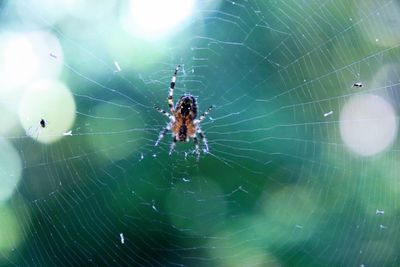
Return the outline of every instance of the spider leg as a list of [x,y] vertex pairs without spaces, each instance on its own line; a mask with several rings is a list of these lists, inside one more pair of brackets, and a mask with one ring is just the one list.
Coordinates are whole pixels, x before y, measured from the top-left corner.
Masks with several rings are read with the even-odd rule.
[[171,128],[171,124],[169,122],[165,128],[163,128],[163,129],[159,134],[159,136],[155,144],[155,146],[158,146],[159,142],[163,139],[165,135]]
[[207,153],[209,152],[208,142],[206,137],[201,128],[198,125],[197,130],[198,135],[199,133],[200,139],[201,139],[203,143],[205,148],[204,147],[204,152]]
[[162,114],[167,117],[171,120],[173,119],[173,116],[164,110],[156,106],[154,106],[155,109]]
[[198,118],[200,119],[195,120],[195,124],[198,124],[202,122],[214,107],[215,106],[211,106]]
[[198,139],[195,135],[193,138],[195,145],[195,151],[197,162],[199,159],[200,155],[199,144]]
[[178,65],[175,70],[173,76],[172,76],[169,90],[168,101],[168,105],[170,109],[171,113],[174,113],[174,109],[173,96],[174,89],[176,81],[177,72],[179,71],[180,65]]
[[171,155],[175,148],[177,140],[175,136],[174,135],[173,141],[170,146],[169,156],[170,155]]

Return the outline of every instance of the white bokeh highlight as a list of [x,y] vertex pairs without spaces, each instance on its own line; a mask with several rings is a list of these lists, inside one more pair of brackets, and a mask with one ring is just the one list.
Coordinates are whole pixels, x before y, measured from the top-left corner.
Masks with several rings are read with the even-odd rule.
[[[19,102],[25,91],[31,84],[40,79],[57,79],[62,71],[63,65],[63,52],[59,40],[54,35],[47,31],[15,32],[7,32],[5,31],[0,33],[0,111],[2,115],[0,122],[2,126],[0,130],[0,135],[5,136],[17,131]],[[49,56],[51,52],[56,58]]]
[[[64,133],[70,131],[75,119],[76,113],[76,107],[74,99],[68,87],[59,81],[43,80],[33,84],[25,93],[19,105],[19,119],[28,136],[42,143],[50,143],[56,141],[65,136]],[[48,125],[44,129],[40,125],[40,120],[42,119],[46,120]]]
[[0,46],[0,83],[3,88],[21,86],[32,80],[36,73],[38,72],[40,63],[38,58],[35,53],[32,45],[28,38],[23,35],[12,34],[10,35],[0,36],[1,43]]
[[345,105],[342,110],[340,116],[340,130],[341,136],[344,142],[349,149],[357,154],[364,156],[371,156],[382,152],[392,144],[396,136],[398,124],[395,112],[391,104],[384,99],[378,96],[370,94],[353,96]]
[[192,14],[194,4],[194,0],[172,0],[168,1],[158,0],[148,0],[144,1],[140,0],[130,0],[127,8],[121,18],[121,23],[124,28],[133,35],[142,37],[146,39],[157,39],[176,33],[183,26],[178,26],[181,23]]
[[[0,35],[0,83],[1,87],[0,91],[13,90],[17,87],[25,86],[35,80],[40,79],[53,79],[58,78],[62,70],[63,54],[61,46],[57,38],[49,32],[43,31],[36,31],[27,33],[4,33]],[[57,62],[49,54],[57,55]]]

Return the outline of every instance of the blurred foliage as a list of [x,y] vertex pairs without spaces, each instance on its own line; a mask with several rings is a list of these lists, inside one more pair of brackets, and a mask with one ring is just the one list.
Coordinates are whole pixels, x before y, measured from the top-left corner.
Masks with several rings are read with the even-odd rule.
[[[43,31],[56,37],[63,51],[51,57],[52,46],[48,47],[52,63],[62,67],[62,72],[55,79],[67,85],[75,101],[76,116],[71,135],[48,145],[26,136],[25,129],[6,118],[0,118],[8,126],[0,134],[19,151],[23,174],[13,197],[0,205],[0,233],[8,233],[8,238],[0,237],[0,266],[36,266],[72,265],[77,266],[396,266],[400,264],[396,252],[399,248],[397,219],[399,214],[398,141],[394,140],[388,149],[374,156],[362,157],[350,151],[342,142],[339,129],[340,111],[350,97],[366,92],[385,98],[398,113],[399,70],[393,63],[400,59],[399,42],[398,3],[391,1],[256,1],[197,1],[192,15],[153,40],[134,35],[121,24],[121,18],[127,13],[129,1],[81,2],[24,1],[0,1],[0,33],[12,32],[23,34],[33,31]],[[198,163],[192,154],[194,143],[178,144],[176,153],[168,157],[170,135],[166,136],[159,148],[153,145],[167,120],[152,107],[168,108],[166,99],[172,72],[177,64],[183,65],[176,84],[175,100],[185,93],[191,93],[198,98],[200,112],[213,103],[216,107],[201,125],[210,143],[211,154],[203,155]],[[19,88],[0,88],[0,110],[6,110],[18,117],[18,104],[17,89],[22,94],[34,81],[22,80],[27,83]],[[59,99],[52,109],[57,118],[64,101]],[[351,87],[353,83],[362,81],[366,86],[361,89]],[[175,12],[165,11],[171,20]],[[384,215],[376,214],[377,209],[384,210]],[[120,232],[126,240],[121,245]],[[332,110],[330,117],[323,115]]]

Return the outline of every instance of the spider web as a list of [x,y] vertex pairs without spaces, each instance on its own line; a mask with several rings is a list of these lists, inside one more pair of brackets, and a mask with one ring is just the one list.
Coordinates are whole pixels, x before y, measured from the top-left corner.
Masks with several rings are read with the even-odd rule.
[[[61,80],[68,84],[76,104],[76,118],[69,135],[52,144],[42,144],[22,132],[5,135],[4,140],[12,144],[22,159],[22,178],[9,203],[13,208],[22,242],[0,249],[0,264],[24,266],[110,266],[114,265],[131,266],[395,266],[400,264],[397,254],[399,225],[398,141],[377,156],[367,157],[352,153],[342,140],[340,129],[340,114],[346,102],[354,96],[373,94],[386,98],[398,112],[399,56],[399,38],[393,11],[400,9],[396,1],[291,1],[222,1],[217,4],[201,3],[188,24],[175,29],[171,41],[138,48],[123,36],[113,21],[115,14],[111,12],[100,26],[82,25],[91,31],[88,37],[49,23],[48,17],[34,11],[35,19],[45,24],[60,41],[64,52],[64,61],[52,58],[63,70]],[[179,144],[172,156],[167,156],[171,139],[168,134],[157,148],[153,145],[168,120],[154,109],[154,105],[167,109],[168,86],[176,64],[183,66],[177,76],[174,101],[186,92],[196,96],[201,112],[211,105],[216,107],[201,124],[210,146],[210,153],[201,155],[199,163],[195,159],[193,143]],[[125,54],[112,48],[111,43],[127,42],[135,52]],[[147,60],[145,69],[138,67],[141,60],[140,49],[157,56],[157,60]],[[389,69],[378,84],[372,82],[383,67]],[[363,82],[363,88],[351,87],[355,82]],[[4,242],[14,244],[8,236]]]

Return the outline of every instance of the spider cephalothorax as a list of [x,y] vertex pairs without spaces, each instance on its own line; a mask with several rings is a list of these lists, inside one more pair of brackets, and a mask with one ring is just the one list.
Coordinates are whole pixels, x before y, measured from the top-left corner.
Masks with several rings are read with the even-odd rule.
[[173,138],[173,142],[171,143],[169,155],[175,150],[176,142],[188,142],[192,137],[195,144],[195,152],[198,160],[199,159],[200,153],[197,135],[198,134],[204,144],[204,152],[208,153],[209,150],[207,140],[200,127],[200,124],[211,110],[213,106],[210,106],[197,120],[196,118],[198,109],[196,99],[191,94],[186,94],[182,96],[174,108],[173,99],[173,93],[176,80],[176,76],[180,67],[179,64],[176,68],[171,80],[168,98],[168,103],[171,113],[171,114],[161,109],[156,107],[158,111],[168,117],[170,120],[166,127],[160,132],[158,139],[155,144],[157,146],[166,133],[171,130]]
[[175,109],[175,111],[176,115],[180,116],[185,119],[188,119],[193,120],[196,118],[197,114],[197,107],[196,100],[192,95],[186,94],[184,94],[177,103]]

